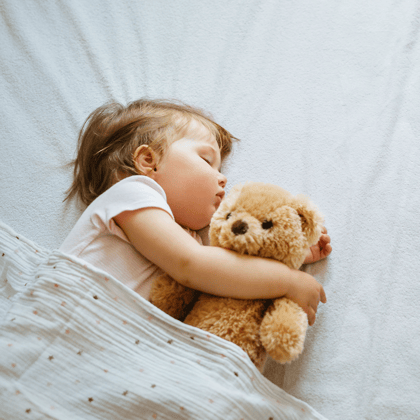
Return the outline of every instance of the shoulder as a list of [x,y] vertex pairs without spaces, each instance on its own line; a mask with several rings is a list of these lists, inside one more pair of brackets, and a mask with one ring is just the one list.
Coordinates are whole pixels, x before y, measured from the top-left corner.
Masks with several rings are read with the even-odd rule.
[[108,189],[103,195],[111,195],[117,194],[121,192],[132,191],[137,191],[162,197],[166,202],[166,195],[164,191],[160,185],[152,179],[141,175],[135,176],[130,176],[118,182]]
[[166,208],[168,206],[165,192],[160,185],[148,177],[139,175],[140,176],[131,176],[119,181],[98,197],[92,204],[95,207],[102,207],[106,206],[110,203],[112,205],[118,203],[128,204],[130,206],[139,204],[147,206],[151,204],[157,204]]
[[173,214],[166,200],[166,195],[163,189],[153,180],[144,176],[131,176],[122,180],[115,184],[102,194],[89,206],[87,210],[90,215],[94,215],[98,217],[106,223],[119,214],[125,211],[132,211],[140,209],[153,207],[163,209],[173,218]]

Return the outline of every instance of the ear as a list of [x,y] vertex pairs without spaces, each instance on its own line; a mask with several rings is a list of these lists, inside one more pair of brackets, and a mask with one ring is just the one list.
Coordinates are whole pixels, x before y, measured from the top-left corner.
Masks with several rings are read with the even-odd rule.
[[156,170],[157,164],[157,158],[156,154],[150,146],[146,145],[140,145],[135,151],[133,155],[133,162],[137,172],[142,175],[150,176]]
[[294,199],[292,206],[297,212],[301,219],[302,226],[302,230],[307,238],[309,245],[311,246],[317,242],[321,234],[324,218],[316,207],[306,196],[302,195],[297,195]]

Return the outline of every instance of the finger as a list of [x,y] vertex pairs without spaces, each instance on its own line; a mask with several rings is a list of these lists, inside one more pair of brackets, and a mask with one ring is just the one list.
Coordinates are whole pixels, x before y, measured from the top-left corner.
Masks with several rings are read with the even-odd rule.
[[[314,314],[316,315],[318,307],[318,304],[313,304],[311,307]],[[319,304],[319,301],[318,302]]]
[[331,239],[329,235],[325,234],[323,234],[322,236],[321,234],[320,241],[326,244],[331,242]]
[[327,228],[324,226],[323,225],[321,232],[324,234],[328,233],[327,232]]
[[325,304],[326,303],[327,303],[326,293],[325,292],[323,287],[321,286],[320,294],[321,302]]
[[315,312],[312,307],[309,307],[308,310],[307,314],[308,318],[308,322],[311,327],[315,322],[316,320],[316,316]]
[[325,248],[324,249],[325,256],[328,256],[332,251],[332,246],[330,244],[326,244]]

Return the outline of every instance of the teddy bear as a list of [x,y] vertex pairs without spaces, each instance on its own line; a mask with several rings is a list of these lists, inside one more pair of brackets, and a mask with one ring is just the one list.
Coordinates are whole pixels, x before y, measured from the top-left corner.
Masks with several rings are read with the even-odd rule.
[[[179,320],[230,341],[241,347],[260,370],[265,362],[267,354],[279,363],[288,363],[296,359],[302,352],[308,323],[307,316],[301,307],[287,297],[265,300],[247,300],[219,297],[193,290],[178,283],[168,275],[164,274],[154,280],[149,301],[168,314]],[[303,195],[294,196],[284,189],[276,185],[257,182],[250,182],[234,186],[224,199],[212,218],[209,231],[210,245],[222,247],[244,254],[275,259],[282,262],[291,268],[298,269],[302,264],[309,248],[319,241],[323,225],[323,217],[313,203]]]

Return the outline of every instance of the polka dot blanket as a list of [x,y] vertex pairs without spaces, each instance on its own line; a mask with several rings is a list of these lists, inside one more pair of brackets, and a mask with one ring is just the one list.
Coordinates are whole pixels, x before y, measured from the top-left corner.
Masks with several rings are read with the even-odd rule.
[[244,352],[235,345],[205,332],[183,324],[166,315],[141,297],[104,272],[57,251],[47,251],[12,231],[8,226],[0,223],[0,418],[5,419],[221,419],[324,419],[321,415],[306,404],[283,391],[259,373]]

